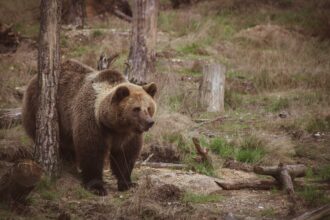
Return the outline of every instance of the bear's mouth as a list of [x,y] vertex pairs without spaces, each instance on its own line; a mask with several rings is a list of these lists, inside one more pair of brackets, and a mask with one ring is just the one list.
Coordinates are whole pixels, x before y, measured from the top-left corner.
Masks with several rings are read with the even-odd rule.
[[149,131],[149,128],[145,126],[139,125],[141,126],[139,126],[134,130],[138,133],[141,133]]

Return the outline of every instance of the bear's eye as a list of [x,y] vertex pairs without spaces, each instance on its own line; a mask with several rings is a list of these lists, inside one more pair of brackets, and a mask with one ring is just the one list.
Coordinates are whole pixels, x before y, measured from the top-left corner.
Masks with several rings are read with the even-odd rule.
[[141,108],[139,107],[135,107],[134,109],[133,107],[133,112],[136,112],[137,113],[141,111]]

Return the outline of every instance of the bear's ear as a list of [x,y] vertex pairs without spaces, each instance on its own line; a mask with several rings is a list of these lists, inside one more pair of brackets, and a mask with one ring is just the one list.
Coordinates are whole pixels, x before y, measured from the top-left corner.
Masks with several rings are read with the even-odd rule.
[[124,99],[125,97],[129,96],[130,93],[129,89],[125,86],[121,86],[117,88],[114,95],[112,99],[112,102],[118,103]]
[[153,83],[150,83],[146,85],[143,86],[143,89],[152,97],[154,97],[157,91],[157,87],[155,83],[151,82]]

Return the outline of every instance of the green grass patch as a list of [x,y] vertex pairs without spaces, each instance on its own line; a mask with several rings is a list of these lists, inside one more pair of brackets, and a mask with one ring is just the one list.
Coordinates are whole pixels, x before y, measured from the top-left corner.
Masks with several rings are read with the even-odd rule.
[[176,112],[179,111],[179,110],[182,106],[183,99],[184,95],[183,94],[179,94],[179,95],[170,96],[168,99],[168,105],[172,111]]
[[76,198],[79,199],[88,199],[94,196],[93,195],[93,194],[82,187],[79,186],[75,188],[74,193]]
[[94,30],[92,33],[92,37],[95,38],[99,37],[103,35],[103,32],[100,30]]
[[299,195],[311,206],[316,206],[324,204],[330,203],[330,197],[326,196],[328,195],[322,191],[315,188],[315,187],[310,186],[304,188],[300,191],[298,191],[298,195]]
[[52,201],[57,200],[60,198],[60,194],[59,193],[55,188],[55,182],[49,178],[47,177],[43,177],[39,182],[37,186],[36,185],[36,190],[39,194],[42,199],[48,200]]
[[229,89],[226,89],[225,91],[225,95],[224,99],[225,103],[225,109],[233,109],[233,110],[237,109],[241,106],[243,102],[243,98],[241,94],[238,93],[233,90]]
[[265,209],[261,211],[260,210],[260,215],[263,217],[274,217],[276,213],[275,214],[275,209],[273,208],[268,208],[266,209]]
[[70,53],[71,56],[76,57],[80,57],[85,54],[87,53],[92,49],[86,46],[78,46],[74,48],[73,48],[71,52]]
[[289,106],[289,99],[287,98],[283,98],[281,97],[271,102],[270,106],[268,108],[269,111],[273,112],[277,112],[288,108]]
[[326,165],[325,165],[320,168],[317,175],[318,179],[322,180],[323,181],[330,181],[330,164]]
[[182,53],[185,54],[191,54],[200,55],[202,50],[201,46],[199,44],[195,43],[190,43],[192,44],[187,44],[177,49],[177,51]]
[[220,138],[216,138],[212,139],[209,145],[209,147],[213,153],[217,154],[224,158],[232,158],[242,162],[249,163],[258,163],[264,157],[265,153],[264,148],[264,144],[261,140],[256,137],[252,135],[248,135],[250,136],[247,136],[242,140],[240,144],[236,145],[225,140]]
[[306,125],[305,130],[310,133],[321,132],[326,132],[330,131],[330,115],[327,116],[323,118],[319,117],[312,118],[308,121]]
[[17,32],[18,32],[22,35],[29,38],[37,38],[39,34],[40,25],[37,21],[36,23],[29,24],[23,23],[18,23],[14,25],[13,29]]
[[207,195],[201,194],[197,194],[189,192],[188,192],[186,193],[185,193],[183,198],[183,202],[190,203],[196,203],[194,204],[203,203],[213,203],[218,202],[224,199],[223,198],[221,195],[213,194]]
[[236,160],[243,162],[250,163],[256,163],[260,161],[263,157],[265,154],[264,147],[264,143],[260,139],[253,135],[251,135],[244,138],[240,146],[240,150],[238,151],[236,156]]
[[225,140],[221,138],[213,138],[215,139],[211,140],[209,147],[213,153],[214,153],[221,156],[221,157],[228,158],[234,158],[236,154],[237,149],[234,148],[236,147],[229,143]]
[[180,72],[181,74],[189,76],[202,76],[202,72],[200,71],[195,70],[191,69],[181,69]]

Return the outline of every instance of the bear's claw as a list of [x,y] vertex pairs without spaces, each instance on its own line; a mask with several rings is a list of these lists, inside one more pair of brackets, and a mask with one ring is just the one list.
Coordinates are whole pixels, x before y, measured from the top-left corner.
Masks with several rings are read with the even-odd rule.
[[104,185],[102,181],[98,180],[92,180],[90,181],[85,185],[86,189],[90,191],[94,194],[100,196],[106,196],[108,194],[106,188],[105,190]]

